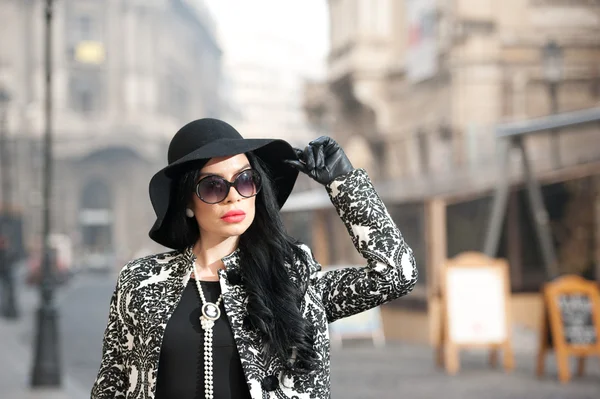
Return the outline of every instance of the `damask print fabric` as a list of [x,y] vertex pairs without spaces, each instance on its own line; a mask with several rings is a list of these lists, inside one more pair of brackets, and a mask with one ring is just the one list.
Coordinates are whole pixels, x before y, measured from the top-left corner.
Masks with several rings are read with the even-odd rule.
[[[319,399],[330,398],[330,346],[328,332],[328,323],[369,309],[404,295],[411,291],[417,281],[417,271],[411,249],[407,246],[364,170],[357,169],[337,179],[327,187],[327,191],[357,250],[367,261],[367,266],[323,271],[307,246],[301,246],[308,254],[310,275],[303,276],[311,281],[301,306],[304,316],[315,328],[315,344],[319,359],[319,369],[309,375],[283,375],[279,359],[265,359],[261,350],[262,345],[258,334],[245,323],[247,295],[238,278],[232,278],[239,268],[239,251],[222,259],[226,269],[219,272],[223,301],[233,332],[252,398],[257,399]],[[92,389],[91,399],[153,399],[161,345],[166,326],[190,277],[194,256],[190,248],[184,251],[175,251],[134,260],[122,269],[110,306],[108,324],[105,332],[102,361],[97,379]],[[284,266],[304,270],[298,259],[297,264]]]

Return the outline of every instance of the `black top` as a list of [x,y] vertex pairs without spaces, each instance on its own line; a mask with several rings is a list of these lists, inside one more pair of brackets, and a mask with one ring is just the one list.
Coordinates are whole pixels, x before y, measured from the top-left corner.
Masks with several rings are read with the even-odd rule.
[[[169,321],[166,328],[161,349],[158,371],[155,399],[189,399],[204,398],[204,331],[201,327],[199,319],[201,315],[201,301],[194,278],[190,280],[183,293],[180,301]],[[215,399],[250,399],[249,389],[247,385],[229,321],[222,303],[220,303],[221,315],[213,328],[213,382]],[[216,303],[221,291],[218,281],[211,282],[201,281],[204,296],[208,302]]]

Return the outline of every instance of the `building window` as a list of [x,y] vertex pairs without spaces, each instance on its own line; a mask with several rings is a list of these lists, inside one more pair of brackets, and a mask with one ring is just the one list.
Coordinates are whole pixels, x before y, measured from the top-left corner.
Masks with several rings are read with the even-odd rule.
[[81,41],[82,40],[92,40],[92,21],[89,15],[79,15],[75,21],[76,25],[76,31]]
[[337,49],[346,45],[351,41],[357,28],[358,12],[359,14],[358,3],[354,0],[337,0],[330,3],[330,23],[332,47]]
[[70,107],[75,112],[87,115],[96,113],[102,110],[103,92],[103,87],[101,73],[98,71],[72,71],[70,76],[69,87]]
[[161,92],[163,93],[160,98],[161,106],[165,113],[177,119],[182,120],[188,119],[190,115],[189,111],[193,105],[190,103],[194,100],[191,95],[189,87],[193,86],[192,82],[185,82],[181,77],[185,75],[176,68],[173,68],[171,72],[166,76],[161,84]]
[[364,34],[385,37],[391,33],[391,23],[392,13],[390,0],[359,0],[359,11],[358,18],[360,18],[360,29]]
[[68,19],[66,35],[67,41],[67,51],[70,59],[82,64],[103,64],[105,57],[104,32],[103,22],[104,18],[101,8],[96,12],[88,9],[82,10],[75,8],[72,10],[68,10]]
[[103,34],[101,20],[99,15],[88,11],[77,11],[70,14],[68,29],[68,37],[71,43],[75,43],[83,41],[100,41]]
[[339,19],[340,11],[340,5],[338,1],[331,1],[330,4],[329,16],[330,30],[330,37],[332,48],[336,49],[339,45],[341,40],[340,29],[340,17]]
[[312,224],[313,226],[312,217],[314,216],[314,212],[310,211],[297,211],[293,212],[288,212],[282,213],[282,218],[288,234],[290,235],[302,243],[312,247],[312,241],[313,237]]
[[169,95],[171,107],[171,114],[179,118],[184,119],[186,118],[188,113],[187,108],[189,104],[189,96],[187,91],[184,86],[176,83],[174,83],[170,86]]

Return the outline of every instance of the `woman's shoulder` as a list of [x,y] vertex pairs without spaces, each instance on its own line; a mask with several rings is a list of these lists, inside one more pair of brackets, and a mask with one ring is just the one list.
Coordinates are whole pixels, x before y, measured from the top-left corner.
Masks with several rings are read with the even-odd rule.
[[295,256],[297,260],[305,260],[302,258],[307,258],[308,260],[313,259],[313,255],[311,250],[309,246],[304,243],[299,241],[295,241],[293,244],[294,248]]
[[296,257],[296,264],[300,263],[307,264],[310,273],[320,270],[320,266],[315,258],[313,253],[309,246],[298,241],[295,245],[300,250]]
[[120,274],[121,279],[125,278],[133,274],[140,276],[147,274],[153,274],[156,270],[156,268],[162,268],[176,262],[180,261],[184,253],[178,250],[151,254],[133,259],[126,263],[121,269]]

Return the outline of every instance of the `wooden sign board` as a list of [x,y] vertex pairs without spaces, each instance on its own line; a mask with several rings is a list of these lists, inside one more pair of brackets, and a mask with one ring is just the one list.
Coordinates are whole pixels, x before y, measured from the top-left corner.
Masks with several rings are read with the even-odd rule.
[[490,348],[490,360],[493,366],[496,364],[498,350],[503,349],[503,367],[508,370],[514,368],[514,359],[510,342],[509,304],[510,292],[507,263],[503,260],[491,258],[479,252],[465,252],[448,261],[443,269],[442,290],[442,335],[438,355],[438,363],[444,363],[447,373],[456,374],[459,369],[459,350],[465,348]]
[[329,325],[330,337],[333,346],[338,347],[342,346],[343,339],[370,339],[376,347],[384,347],[385,341],[381,317],[380,308],[376,307],[349,317],[337,320]]
[[559,378],[560,382],[568,382],[571,376],[569,368],[569,356],[578,356],[578,375],[582,375],[585,367],[585,357],[595,355],[600,356],[600,292],[596,283],[574,275],[568,275],[546,284],[543,288],[544,307],[542,325],[537,363],[537,376],[543,376],[545,365],[545,356],[549,350],[554,349],[556,357]]
[[[337,320],[329,325],[329,333],[332,346],[337,347],[341,347],[344,339],[370,339],[376,347],[380,347],[385,345],[385,339],[381,314],[380,307],[376,307],[354,315]],[[330,270],[347,267],[354,267],[352,266],[329,266],[326,270]]]

